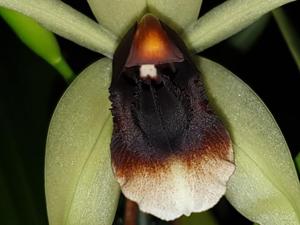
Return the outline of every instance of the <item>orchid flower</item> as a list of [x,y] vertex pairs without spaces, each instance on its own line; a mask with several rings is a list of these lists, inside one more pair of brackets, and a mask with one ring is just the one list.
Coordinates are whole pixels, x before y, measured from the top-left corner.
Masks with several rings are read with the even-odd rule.
[[[127,0],[121,1],[99,0],[87,0],[99,23],[94,21],[59,0],[0,0],[0,5],[20,12],[32,18],[51,31],[91,50],[107,56],[94,63],[83,71],[72,83],[59,102],[53,116],[49,130],[46,149],[45,182],[48,216],[50,225],[73,224],[112,224],[118,202],[120,188],[112,173],[109,148],[112,132],[112,120],[108,88],[111,82],[112,64],[111,58],[122,37],[134,23],[147,12],[151,12],[177,31],[192,53],[197,53],[216,44],[243,29],[266,13],[293,0],[271,0],[267,1],[255,0],[228,0],[197,19],[202,0]],[[236,170],[227,184],[226,197],[239,212],[249,219],[257,223],[267,225],[277,225],[284,224],[295,225],[300,224],[300,187],[295,168],[286,143],[273,117],[259,97],[244,83],[232,73],[220,65],[202,57],[195,56],[194,61],[202,75],[210,102],[217,113],[222,119],[231,135],[235,157]],[[217,174],[222,177],[222,170]]]

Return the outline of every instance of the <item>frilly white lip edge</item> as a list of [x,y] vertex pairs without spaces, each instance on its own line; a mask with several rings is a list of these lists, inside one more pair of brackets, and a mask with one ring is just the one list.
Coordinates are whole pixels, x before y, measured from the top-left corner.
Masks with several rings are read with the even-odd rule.
[[[139,176],[134,176],[129,179],[125,177],[117,177],[118,182],[120,183],[123,194],[130,200],[137,202],[141,211],[148,213],[167,221],[173,220],[183,215],[189,216],[192,212],[201,212],[207,210],[215,205],[226,192],[226,186],[227,182],[235,170],[235,165],[231,161],[233,157],[229,157],[230,159],[226,160],[211,158],[210,159],[209,155],[199,158],[199,162],[195,162],[192,167],[179,158],[172,159],[167,162],[167,166],[156,172],[151,174],[146,171],[141,172]],[[233,151],[231,147],[230,156]]]

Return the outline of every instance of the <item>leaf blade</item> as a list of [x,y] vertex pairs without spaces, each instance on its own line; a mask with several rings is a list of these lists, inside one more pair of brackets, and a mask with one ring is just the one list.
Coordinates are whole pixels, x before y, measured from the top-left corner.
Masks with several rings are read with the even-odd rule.
[[270,14],[266,14],[259,19],[257,21],[250,25],[246,28],[235,35],[229,38],[227,41],[229,44],[240,52],[243,53],[249,52],[262,35],[264,31],[269,23],[271,18]]
[[300,153],[298,153],[295,159],[295,163],[299,174],[300,174]]
[[194,213],[187,217],[185,216],[180,217],[177,221],[176,219],[176,225],[178,222],[178,225],[197,225],[201,224],[210,225],[218,225],[218,223],[211,211],[206,211],[204,212],[198,213]]
[[282,8],[279,8],[273,11],[273,15],[278,26],[280,31],[281,31],[283,38],[284,38],[293,58],[297,66],[299,71],[300,71],[300,37],[298,33],[289,18],[285,12]]

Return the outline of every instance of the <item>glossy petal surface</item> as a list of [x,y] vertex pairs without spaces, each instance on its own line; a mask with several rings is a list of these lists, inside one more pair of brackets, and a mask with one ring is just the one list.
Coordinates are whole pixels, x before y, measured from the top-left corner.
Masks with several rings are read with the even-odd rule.
[[113,220],[118,201],[119,191],[119,187],[114,178],[112,173],[110,160],[109,147],[111,136],[112,123],[109,109],[110,105],[108,98],[108,86],[110,82],[111,66],[111,61],[106,58],[95,63],[82,72],[74,81],[63,96],[58,105],[53,116],[49,130],[47,143],[45,173],[47,206],[49,221],[50,225],[73,224],[87,224],[91,225],[106,224],[111,224]]

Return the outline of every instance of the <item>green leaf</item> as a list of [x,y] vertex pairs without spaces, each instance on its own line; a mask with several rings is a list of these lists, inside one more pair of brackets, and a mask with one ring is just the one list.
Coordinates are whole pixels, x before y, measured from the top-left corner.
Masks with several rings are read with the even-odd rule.
[[45,175],[45,180],[47,207],[50,225],[83,224],[96,225],[103,224],[107,225],[112,224],[117,206],[119,194],[119,186],[115,180],[111,169],[110,156],[110,150],[109,150],[112,128],[112,123],[110,109],[110,103],[108,99],[108,87],[110,83],[111,71],[111,61],[107,59],[102,59],[84,70],[72,83],[60,101],[52,118],[48,134],[46,150]]
[[197,20],[202,1],[203,0],[148,0],[147,2],[149,9],[150,12],[152,12],[158,16],[164,21],[170,25],[179,32],[181,32],[184,28]]
[[108,29],[114,32],[119,37],[126,33],[131,26],[146,12],[146,0],[123,0],[119,1],[103,0],[87,0],[94,14],[98,21],[102,24]]
[[254,0],[228,0],[211,10],[203,16],[196,22],[190,25],[185,31],[183,35],[186,43],[192,51],[199,52],[216,44],[236,33],[240,31],[268,12],[282,5],[294,0],[274,0],[270,1]]
[[59,71],[66,81],[71,81],[74,75],[71,69],[66,62],[61,54],[59,46],[55,37],[52,33],[42,27],[34,20],[15,11],[0,7],[0,14],[13,30],[22,41],[38,55],[44,59],[55,68]]
[[300,187],[293,161],[284,138],[273,117],[264,104],[254,92],[244,83],[220,65],[204,59],[197,60],[200,71],[203,73],[207,89],[212,102],[223,119],[229,130],[233,141],[236,160],[236,171],[229,181],[226,196],[232,205],[245,216],[249,219],[260,224],[269,225],[280,225],[284,224],[295,225],[299,225],[300,221]]
[[194,213],[190,216],[189,217],[183,216],[176,221],[178,225],[202,225],[200,224],[207,225],[218,225],[218,224],[212,213],[210,211],[206,211],[204,212],[198,213]]
[[228,39],[228,43],[233,47],[239,51],[244,53],[250,51],[257,41],[260,38],[268,24],[269,24],[270,20],[271,17],[269,13],[268,13],[255,22],[245,29]]
[[[18,219],[18,214],[16,208],[14,204],[13,198],[10,189],[9,191],[9,186],[6,180],[4,175],[5,173],[1,167],[0,170],[0,194],[1,200],[0,204],[1,214],[1,222],[5,224],[16,225],[21,224],[21,222],[19,218]],[[23,221],[22,221],[23,223],[25,222]]]
[[24,14],[32,18],[49,30],[80,45],[109,57],[112,57],[115,48],[117,44],[117,40],[116,36],[103,27],[84,15],[69,6],[61,1],[53,0],[0,0],[0,6],[14,10]]
[[299,71],[300,71],[300,37],[298,33],[290,20],[286,14],[283,9],[280,8],[273,11],[273,14],[276,21],[283,36],[294,59]]
[[299,152],[295,159],[296,166],[299,174],[300,174],[300,154]]

